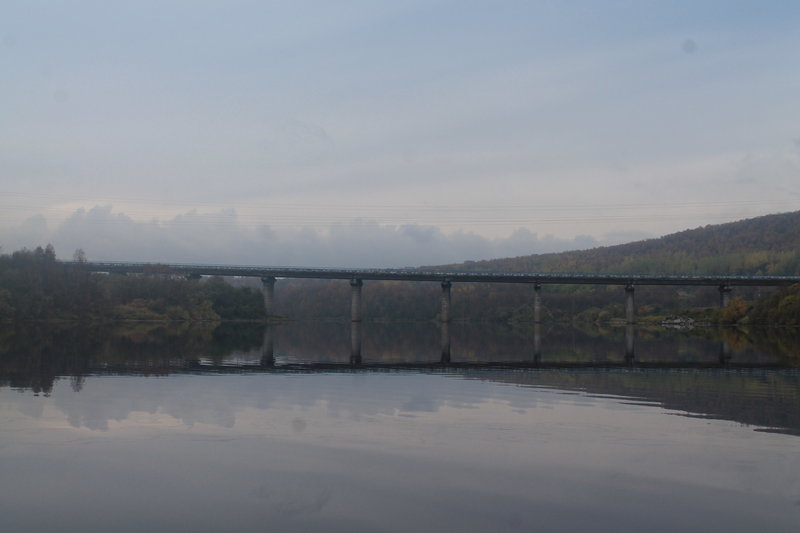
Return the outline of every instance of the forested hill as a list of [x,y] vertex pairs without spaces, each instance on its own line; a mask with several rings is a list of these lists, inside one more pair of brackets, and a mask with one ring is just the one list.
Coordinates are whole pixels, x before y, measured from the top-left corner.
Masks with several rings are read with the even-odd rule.
[[684,231],[657,238],[620,245],[560,253],[540,254],[510,258],[467,262],[460,264],[423,268],[440,268],[488,271],[570,272],[662,274],[719,274],[728,275],[749,274],[772,275],[800,275],[800,211],[770,215],[725,224],[712,225]]

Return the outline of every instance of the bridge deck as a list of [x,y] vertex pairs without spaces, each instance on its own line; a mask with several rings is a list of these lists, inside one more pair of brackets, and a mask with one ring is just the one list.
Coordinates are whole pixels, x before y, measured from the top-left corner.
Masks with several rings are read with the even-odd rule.
[[122,273],[169,272],[182,275],[231,276],[288,278],[362,280],[431,281],[502,283],[632,285],[780,286],[800,283],[800,276],[753,276],[647,275],[625,274],[501,272],[485,272],[403,269],[345,269],[220,265],[171,263],[167,264],[119,262],[89,262],[81,264],[84,268],[97,272]]

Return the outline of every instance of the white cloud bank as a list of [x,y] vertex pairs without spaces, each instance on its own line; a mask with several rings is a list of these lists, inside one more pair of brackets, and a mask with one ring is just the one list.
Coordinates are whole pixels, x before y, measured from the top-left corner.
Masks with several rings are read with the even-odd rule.
[[[155,262],[195,262],[221,264],[238,264],[359,267],[393,267],[438,264],[594,247],[609,242],[586,236],[564,239],[538,234],[522,228],[503,238],[489,238],[465,231],[447,233],[435,226],[413,225],[384,225],[366,219],[320,229],[305,227],[288,228],[250,227],[240,223],[232,210],[209,213],[187,212],[165,221],[141,222],[115,210],[110,206],[97,206],[90,209],[79,209],[52,230],[42,216],[32,217],[23,224],[0,235],[2,252],[52,243],[60,258],[69,258],[76,249],[83,249],[90,260],[120,260]],[[616,242],[644,236],[628,234],[617,237]]]

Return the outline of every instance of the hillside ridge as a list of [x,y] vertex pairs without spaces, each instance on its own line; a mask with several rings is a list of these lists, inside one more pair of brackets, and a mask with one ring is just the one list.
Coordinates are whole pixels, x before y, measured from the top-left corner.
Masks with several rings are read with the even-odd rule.
[[800,211],[773,214],[727,223],[689,229],[655,238],[623,244],[580,250],[466,262],[425,268],[443,268],[464,270],[556,272],[632,273],[645,274],[794,275],[800,273]]

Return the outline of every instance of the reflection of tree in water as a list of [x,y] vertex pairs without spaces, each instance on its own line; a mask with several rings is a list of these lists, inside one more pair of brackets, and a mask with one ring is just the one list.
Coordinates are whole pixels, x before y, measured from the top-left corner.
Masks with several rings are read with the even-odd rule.
[[[271,327],[271,336],[264,336],[265,325],[256,323],[158,323],[95,325],[58,325],[28,324],[0,330],[0,384],[47,394],[58,376],[73,376],[73,389],[81,390],[80,376],[98,372],[160,375],[189,368],[196,372],[208,365],[219,368],[231,364],[226,359],[238,353],[261,355],[262,345],[268,337],[274,356],[273,364],[351,364],[351,325],[345,322],[293,323]],[[715,364],[719,363],[797,367],[800,362],[800,331],[796,328],[749,329],[715,328],[676,332],[662,328],[637,328],[632,333],[624,327],[575,327],[564,325],[542,325],[538,344],[533,332],[503,325],[454,323],[449,325],[450,363],[620,364],[634,361],[643,364]],[[435,364],[441,361],[441,326],[434,322],[385,323],[369,322],[361,324],[361,361],[365,364]],[[626,353],[632,342],[634,357]],[[537,345],[541,356],[536,358]]]
[[727,420],[770,429],[777,432],[800,435],[800,385],[796,369],[747,371],[707,370],[656,371],[631,369],[587,372],[547,370],[533,373],[508,372],[504,373],[464,373],[467,377],[526,386],[547,387],[585,392],[591,395],[613,396],[656,403],[667,409],[689,416]]
[[145,375],[162,375],[184,366],[187,361],[194,361],[201,356],[220,359],[234,350],[258,349],[262,341],[263,324],[135,323],[104,325],[65,324],[59,325],[26,323],[0,329],[0,386],[31,390],[35,393],[49,394],[57,377],[70,376],[73,390],[81,390],[83,376],[99,372],[116,373],[134,372]]
[[750,344],[770,353],[774,353],[783,359],[794,363],[793,367],[800,365],[800,327],[775,327],[771,328],[749,328],[745,330],[747,339]]
[[0,385],[29,389],[36,393],[50,394],[56,376],[77,376],[88,372],[93,365],[91,354],[98,352],[102,346],[102,342],[89,327],[75,327],[53,328],[36,324],[20,324],[13,327],[0,330]]

